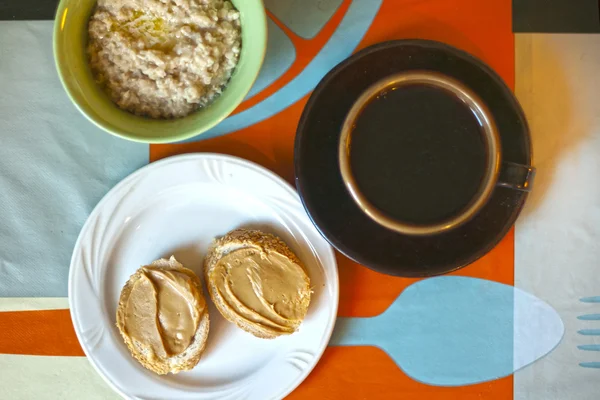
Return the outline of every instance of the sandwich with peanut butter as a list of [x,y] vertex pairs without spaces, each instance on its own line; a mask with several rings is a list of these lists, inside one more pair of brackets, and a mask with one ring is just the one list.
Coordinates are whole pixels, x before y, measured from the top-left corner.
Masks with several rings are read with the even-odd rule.
[[209,315],[200,280],[195,274],[172,257],[168,260],[161,259],[140,268],[131,276],[122,290],[117,311],[117,326],[132,355],[146,368],[158,374],[177,373],[184,370],[190,370],[198,363],[205,346],[209,330]]
[[209,293],[218,311],[228,320],[244,330],[258,337],[271,339],[283,335],[291,334],[296,331],[306,315],[311,297],[310,281],[300,260],[281,239],[269,234],[254,230],[237,229],[227,234],[213,243],[205,259],[205,279]]

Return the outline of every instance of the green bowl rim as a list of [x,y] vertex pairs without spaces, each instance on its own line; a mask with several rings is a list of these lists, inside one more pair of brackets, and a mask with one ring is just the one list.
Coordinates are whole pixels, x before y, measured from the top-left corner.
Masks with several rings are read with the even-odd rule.
[[210,123],[202,127],[201,131],[195,131],[188,133],[178,134],[162,137],[135,135],[114,130],[106,126],[100,121],[96,120],[83,110],[79,104],[74,98],[68,86],[65,81],[64,74],[65,72],[58,61],[57,55],[58,51],[57,47],[58,37],[60,33],[60,26],[62,22],[62,16],[68,0],[60,0],[58,4],[54,20],[53,35],[53,55],[55,67],[62,85],[69,98],[82,115],[92,123],[106,132],[118,137],[135,142],[151,144],[163,144],[180,142],[201,135],[221,122],[226,118],[241,104],[252,87],[258,76],[263,65],[266,52],[268,35],[267,18],[266,12],[264,4],[264,0],[256,0],[262,7],[263,12],[260,15],[261,21],[256,22],[264,26],[264,34],[260,44],[261,54],[259,66],[252,77],[251,83],[241,96],[226,109],[219,118],[217,118]]

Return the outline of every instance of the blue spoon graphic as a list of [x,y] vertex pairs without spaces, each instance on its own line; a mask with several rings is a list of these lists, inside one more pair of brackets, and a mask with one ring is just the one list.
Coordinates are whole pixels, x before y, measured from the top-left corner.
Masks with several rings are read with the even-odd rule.
[[506,376],[546,355],[558,345],[564,333],[563,323],[556,311],[538,298],[511,286],[474,278],[448,276],[422,280],[405,289],[387,310],[379,316],[368,318],[338,318],[330,345],[372,345],[383,349],[407,375],[420,382],[440,386],[460,386],[493,380]]

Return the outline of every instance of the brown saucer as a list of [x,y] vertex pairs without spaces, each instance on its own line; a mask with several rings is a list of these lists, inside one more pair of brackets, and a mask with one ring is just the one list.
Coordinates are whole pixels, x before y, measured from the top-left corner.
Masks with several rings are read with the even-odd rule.
[[512,93],[497,74],[481,61],[464,52],[442,43],[422,40],[403,40],[381,43],[362,50],[340,64],[324,77],[311,96],[303,112],[297,131],[295,146],[296,185],[305,207],[314,224],[328,241],[341,252],[352,259],[374,270],[393,275],[411,277],[436,275],[452,271],[471,263],[486,254],[504,237],[514,223],[522,208],[527,197],[527,193],[497,186],[485,207],[469,222],[453,230],[437,235],[417,237],[400,234],[377,224],[359,209],[344,186],[338,164],[338,151],[341,127],[348,112],[358,97],[372,84],[389,75],[403,71],[422,70],[436,71],[457,79],[477,94],[491,110],[498,127],[504,162],[531,165],[531,151],[529,131],[523,112]]

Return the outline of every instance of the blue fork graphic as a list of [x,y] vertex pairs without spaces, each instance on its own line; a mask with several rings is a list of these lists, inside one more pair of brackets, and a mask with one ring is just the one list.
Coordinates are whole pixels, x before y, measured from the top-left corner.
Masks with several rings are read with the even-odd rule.
[[[600,321],[600,312],[595,314],[587,314],[581,315],[577,317],[578,320],[587,321]],[[600,329],[582,329],[578,331],[579,334],[585,336],[600,336]],[[600,344],[587,344],[585,345],[579,345],[578,349],[585,351],[593,351],[600,352]],[[581,367],[588,368],[595,368],[600,369],[600,362],[596,361],[597,362],[583,362],[579,364]],[[580,301],[584,303],[600,303],[600,296],[596,296],[594,297],[589,297],[581,298]]]

